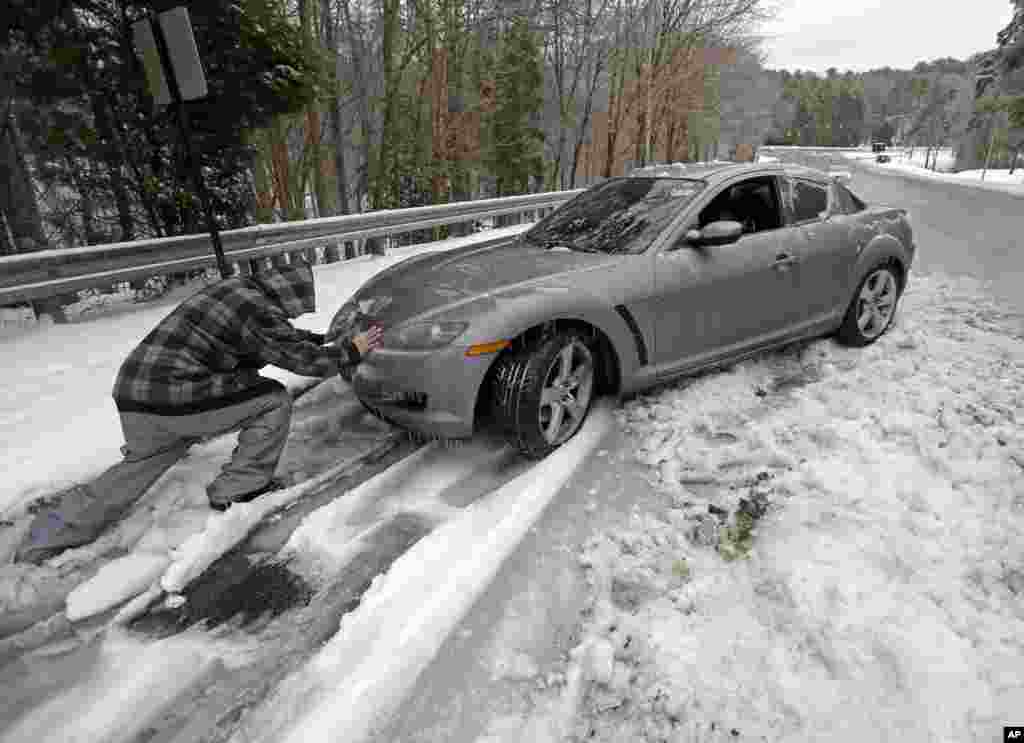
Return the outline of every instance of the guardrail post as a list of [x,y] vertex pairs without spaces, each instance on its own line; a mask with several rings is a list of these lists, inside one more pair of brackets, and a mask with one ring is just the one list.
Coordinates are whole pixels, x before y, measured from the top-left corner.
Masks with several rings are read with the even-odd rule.
[[63,307],[74,303],[77,299],[77,293],[71,294],[65,294],[32,300],[31,305],[37,319],[44,315],[50,315],[55,324],[63,324],[69,322]]
[[329,242],[325,247],[324,258],[325,263],[333,263],[340,260],[339,241],[334,240]]

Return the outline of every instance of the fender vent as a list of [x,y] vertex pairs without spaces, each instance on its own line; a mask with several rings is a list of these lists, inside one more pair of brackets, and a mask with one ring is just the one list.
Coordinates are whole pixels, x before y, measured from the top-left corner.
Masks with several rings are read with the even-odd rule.
[[625,305],[616,305],[615,310],[622,318],[627,325],[633,336],[637,349],[638,356],[641,367],[648,365],[648,353],[645,341],[637,322],[632,314]]

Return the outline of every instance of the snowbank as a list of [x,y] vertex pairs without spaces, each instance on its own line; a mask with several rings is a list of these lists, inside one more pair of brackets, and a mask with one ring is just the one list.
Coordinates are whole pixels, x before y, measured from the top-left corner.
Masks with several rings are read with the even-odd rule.
[[658,511],[636,515],[628,527],[598,533],[579,556],[595,589],[579,649],[568,670],[589,681],[577,706],[571,687],[555,700],[540,696],[536,717],[502,740],[525,740],[521,730],[564,729],[590,741],[727,740],[994,740],[1024,706],[1024,564],[1020,547],[1024,532],[1024,321],[993,304],[974,281],[914,276],[894,330],[866,350],[845,349],[828,340],[748,361],[729,371],[692,380],[626,404],[617,415],[636,443],[637,457],[652,468],[666,505]]
[[870,153],[843,153],[844,156],[859,163],[863,167],[883,172],[896,172],[921,178],[941,181],[1018,194],[1024,194],[1024,168],[1017,168],[1012,175],[1008,169],[988,169],[985,173],[985,179],[981,180],[982,170],[974,170],[951,172],[954,160],[950,150],[940,151],[936,171],[924,168],[924,150],[916,147],[912,161],[908,156],[901,154],[893,154],[890,163],[874,163],[875,154]]

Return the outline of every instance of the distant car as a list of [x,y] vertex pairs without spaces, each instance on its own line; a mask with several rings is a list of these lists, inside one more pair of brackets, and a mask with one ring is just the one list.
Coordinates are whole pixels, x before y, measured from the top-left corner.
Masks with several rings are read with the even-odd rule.
[[891,161],[890,155],[880,154],[876,156],[875,161],[877,163],[887,163]]
[[887,148],[887,143],[880,141],[876,141],[872,143],[872,152],[884,152]]
[[577,433],[598,393],[626,396],[673,378],[726,364],[793,341],[833,333],[845,344],[861,347],[878,339],[891,323],[915,253],[911,228],[904,209],[866,205],[836,179],[816,170],[783,164],[686,165],[651,168],[647,174],[608,179],[578,195],[517,238],[495,245],[416,255],[385,270],[367,282],[336,314],[327,333],[330,340],[377,323],[386,328],[382,346],[368,354],[353,375],[354,392],[366,407],[385,420],[427,436],[463,439],[481,427],[497,424],[526,455],[541,458]]

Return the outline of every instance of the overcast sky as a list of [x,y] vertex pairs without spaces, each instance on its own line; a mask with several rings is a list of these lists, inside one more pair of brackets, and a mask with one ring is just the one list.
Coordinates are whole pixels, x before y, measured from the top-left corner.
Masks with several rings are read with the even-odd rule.
[[832,67],[857,71],[886,66],[907,70],[919,62],[944,57],[963,58],[996,46],[996,34],[1012,19],[1013,9],[1009,0],[971,0],[966,7],[958,4],[946,6],[935,0],[862,0],[851,7],[851,3],[837,0],[777,0],[780,8],[777,20],[765,26],[765,49],[768,54],[767,66],[771,68],[813,70],[820,73]]

